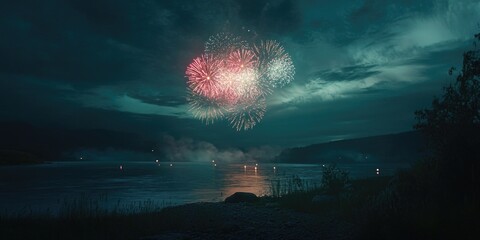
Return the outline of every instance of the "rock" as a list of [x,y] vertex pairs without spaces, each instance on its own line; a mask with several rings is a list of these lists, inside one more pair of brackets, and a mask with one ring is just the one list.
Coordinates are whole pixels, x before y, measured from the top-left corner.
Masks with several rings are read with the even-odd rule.
[[250,203],[255,202],[259,199],[258,198],[255,194],[247,192],[237,192],[232,195],[228,197],[225,199],[225,203],[236,203],[245,202]]
[[334,202],[336,199],[336,197],[331,195],[319,194],[321,195],[317,195],[312,198],[311,202],[315,204],[320,204]]

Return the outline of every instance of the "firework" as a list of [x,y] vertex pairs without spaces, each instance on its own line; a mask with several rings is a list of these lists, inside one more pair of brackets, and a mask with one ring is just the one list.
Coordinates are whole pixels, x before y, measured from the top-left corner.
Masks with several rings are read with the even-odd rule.
[[239,49],[231,52],[226,60],[226,64],[228,68],[229,69],[235,71],[241,71],[244,69],[250,68],[254,68],[257,64],[257,60],[254,52],[250,50],[243,49]]
[[282,87],[292,81],[294,77],[295,71],[292,60],[281,45],[277,41],[273,40],[268,40],[266,41],[261,41],[257,44],[255,44],[253,50],[258,60],[258,66],[262,76],[260,79],[264,86],[278,87]]
[[291,82],[294,78],[295,70],[292,60],[287,56],[281,58],[272,60],[268,65],[266,69],[266,75],[267,77],[274,87],[282,87],[287,84]]
[[208,124],[224,118],[228,119],[232,127],[238,131],[251,129],[261,121],[266,111],[266,96],[273,92],[273,88],[282,87],[292,81],[295,73],[295,69],[292,60],[283,47],[275,40],[260,41],[250,49],[248,42],[239,37],[229,33],[220,33],[210,37],[205,45],[205,53],[196,59],[187,67],[186,74],[189,93],[187,99],[194,117]]
[[272,60],[281,58],[285,56],[287,54],[282,46],[277,41],[273,40],[269,40],[265,41],[261,41],[258,43],[254,45],[253,50],[258,59],[259,67],[262,68],[267,66]]
[[189,110],[193,113],[194,117],[204,122],[208,125],[213,123],[217,120],[219,120],[223,118],[225,114],[225,109],[221,102],[218,102],[213,99],[197,94],[193,90],[189,90],[188,97],[187,95],[187,100],[189,104]]
[[215,35],[211,36],[205,44],[205,52],[209,54],[213,54],[223,58],[223,57],[228,56],[229,53],[238,49],[248,49],[248,43],[240,37],[227,32],[222,32]]
[[253,128],[257,123],[261,121],[266,111],[266,102],[264,97],[252,102],[248,101],[237,104],[235,107],[229,109],[229,113],[227,117],[232,127],[238,131],[243,130],[247,130]]
[[213,55],[205,54],[200,57],[194,59],[192,63],[187,67],[186,74],[188,78],[188,82],[189,86],[195,93],[203,95],[209,97],[214,97],[219,94],[218,74],[221,68],[223,62],[213,57]]
[[244,68],[239,71],[235,69],[223,68],[219,74],[219,82],[223,89],[227,89],[232,93],[239,97],[245,97],[253,94],[257,95],[261,95],[261,90],[258,84],[258,72],[253,68]]

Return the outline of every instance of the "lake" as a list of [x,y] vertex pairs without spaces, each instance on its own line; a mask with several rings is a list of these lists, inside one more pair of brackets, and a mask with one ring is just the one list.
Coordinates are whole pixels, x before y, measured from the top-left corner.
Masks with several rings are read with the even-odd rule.
[[[202,201],[222,201],[226,197],[237,191],[252,192],[258,195],[268,194],[273,181],[291,178],[297,176],[312,184],[320,184],[323,164],[261,164],[257,166],[251,163],[246,165],[220,162],[196,163],[191,162],[185,163],[149,162],[85,162],[56,162],[48,164],[25,166],[14,166],[0,167],[0,213],[24,212],[29,211],[41,212],[46,211],[55,212],[63,203],[86,195],[93,198],[100,197],[108,199],[107,204],[126,204],[150,200],[164,206],[181,204]],[[399,168],[406,168],[409,164],[388,164],[359,163],[355,164],[339,164],[338,168],[347,170],[352,178],[360,178],[387,175],[391,175]],[[380,170],[378,175],[376,168]]]

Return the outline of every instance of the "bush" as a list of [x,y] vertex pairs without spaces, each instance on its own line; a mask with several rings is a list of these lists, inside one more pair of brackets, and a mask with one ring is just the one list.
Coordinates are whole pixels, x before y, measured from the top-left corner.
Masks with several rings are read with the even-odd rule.
[[[455,82],[445,87],[442,96],[433,100],[431,108],[418,111],[415,113],[418,121],[415,128],[423,132],[434,155],[432,159],[435,163],[438,174],[438,184],[442,186],[446,195],[453,200],[463,201],[464,197],[476,202],[480,202],[480,147],[480,93],[480,49],[475,48],[463,54],[463,65],[456,78]],[[480,34],[475,34],[476,42],[480,43]],[[449,71],[450,76],[454,73],[454,68]]]
[[350,182],[349,175],[348,171],[338,169],[335,164],[331,164],[333,165],[326,165],[323,170],[322,180],[321,184],[321,188],[326,194],[333,195],[338,195],[346,190],[346,189]]

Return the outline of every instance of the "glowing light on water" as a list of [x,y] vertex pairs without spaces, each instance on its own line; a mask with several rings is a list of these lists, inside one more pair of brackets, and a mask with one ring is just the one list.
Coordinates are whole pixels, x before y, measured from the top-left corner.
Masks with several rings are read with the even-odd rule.
[[123,170],[123,166],[121,164],[119,167],[120,170]]
[[170,164],[170,167],[174,166],[172,165],[174,164]]
[[160,161],[157,159],[156,162],[157,163]]

